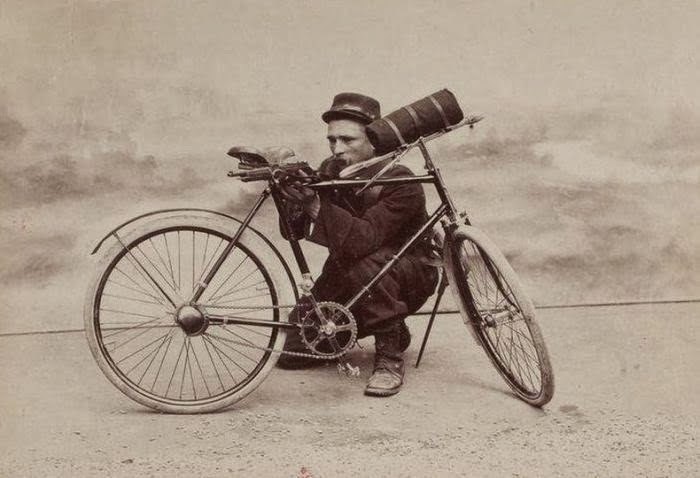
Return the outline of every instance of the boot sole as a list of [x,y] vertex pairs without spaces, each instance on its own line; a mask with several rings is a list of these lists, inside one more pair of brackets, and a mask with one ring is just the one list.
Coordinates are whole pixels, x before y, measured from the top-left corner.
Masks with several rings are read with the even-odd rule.
[[397,394],[400,390],[400,386],[399,388],[387,390],[388,389],[365,389],[364,394],[368,396],[373,396],[382,397],[391,396]]

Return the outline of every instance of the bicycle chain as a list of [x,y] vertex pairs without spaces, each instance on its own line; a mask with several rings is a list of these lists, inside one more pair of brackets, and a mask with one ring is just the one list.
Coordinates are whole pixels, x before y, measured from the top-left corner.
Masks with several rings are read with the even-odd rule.
[[211,304],[198,304],[207,309],[215,308],[222,309],[230,309],[253,310],[280,309],[293,309],[297,304],[287,305],[265,306],[230,306]]
[[[234,344],[243,346],[254,349],[281,355],[284,354],[292,356],[315,359],[316,360],[326,360],[328,361],[338,359],[345,355],[350,350],[351,346],[345,351],[331,355],[319,355],[314,353],[279,350],[269,347],[260,346],[249,343],[227,338],[226,341]],[[293,309],[297,304],[292,305],[262,306],[246,306],[248,307],[238,306],[208,305],[202,305],[209,310],[213,308],[224,309],[259,310],[274,309]],[[300,324],[296,324],[298,329],[302,329],[301,322]]]
[[260,346],[232,339],[227,338],[226,342],[247,347],[276,354],[283,355],[282,354],[319,360],[334,360],[340,358],[345,355],[347,351],[332,355],[319,355],[311,353],[278,350],[273,348]]

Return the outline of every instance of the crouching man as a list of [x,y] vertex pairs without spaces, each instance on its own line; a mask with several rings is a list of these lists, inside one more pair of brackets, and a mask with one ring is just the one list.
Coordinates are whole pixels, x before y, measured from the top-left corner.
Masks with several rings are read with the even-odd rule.
[[[420,184],[372,186],[359,195],[353,190],[330,191],[317,194],[302,185],[286,186],[287,201],[297,202],[311,228],[307,239],[328,248],[329,256],[311,291],[317,300],[344,303],[356,294],[392,257],[400,248],[427,220],[424,191]],[[387,396],[397,393],[403,384],[404,372],[403,353],[410,344],[410,333],[403,319],[420,308],[434,291],[438,278],[438,271],[429,264],[430,245],[422,242],[411,249],[351,310],[358,323],[358,338],[374,335],[375,343],[374,369],[365,390],[366,395]],[[365,126],[380,117],[380,105],[375,99],[355,93],[342,93],[335,96],[332,107],[321,116],[327,124],[327,138],[333,155],[320,166],[320,173],[332,176],[340,169],[374,157],[374,149],[365,132]],[[322,361],[282,353],[278,362],[279,368],[292,369],[310,367]],[[297,332],[288,335],[284,350],[302,352],[307,351]],[[369,179],[387,163],[381,162],[358,172],[355,178]],[[395,166],[384,177],[412,175],[411,171],[402,166]],[[289,321],[298,320],[293,311]]]

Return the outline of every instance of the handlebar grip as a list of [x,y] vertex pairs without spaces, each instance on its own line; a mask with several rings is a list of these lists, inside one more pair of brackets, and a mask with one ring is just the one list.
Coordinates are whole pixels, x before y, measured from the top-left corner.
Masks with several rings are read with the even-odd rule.
[[313,175],[313,170],[309,168],[307,163],[303,162],[299,162],[295,163],[290,163],[278,166],[256,168],[238,172],[230,171],[227,173],[228,177],[235,177],[240,178],[241,181],[246,182],[269,180],[274,178],[278,180],[284,177],[287,171],[295,171],[295,170],[307,168],[310,174]]
[[271,179],[272,175],[269,168],[260,168],[249,171],[240,174],[241,181],[246,182],[258,181]]

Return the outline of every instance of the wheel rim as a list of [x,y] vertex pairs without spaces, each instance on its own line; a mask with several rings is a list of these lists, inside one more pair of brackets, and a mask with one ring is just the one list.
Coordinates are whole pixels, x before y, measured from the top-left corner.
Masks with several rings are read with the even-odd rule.
[[484,252],[476,245],[466,239],[459,247],[458,270],[463,294],[469,298],[467,306],[472,324],[480,340],[494,364],[505,379],[518,393],[531,400],[536,400],[543,392],[543,370],[541,357],[533,338],[532,325],[529,319],[525,316],[515,295],[502,274]]
[[[270,276],[257,258],[243,246],[238,245],[224,262],[195,307],[184,304],[195,288],[205,276],[227,244],[230,238],[214,230],[197,227],[174,227],[159,230],[141,237],[126,245],[108,267],[98,287],[93,312],[96,338],[102,355],[109,366],[126,386],[145,398],[168,405],[185,406],[199,406],[225,399],[245,387],[261,370],[270,357],[270,351],[277,337],[277,329],[237,325],[212,325],[206,321],[196,324],[196,311],[212,311],[219,315],[279,321],[278,299]],[[164,297],[165,293],[173,300],[174,306]]]

